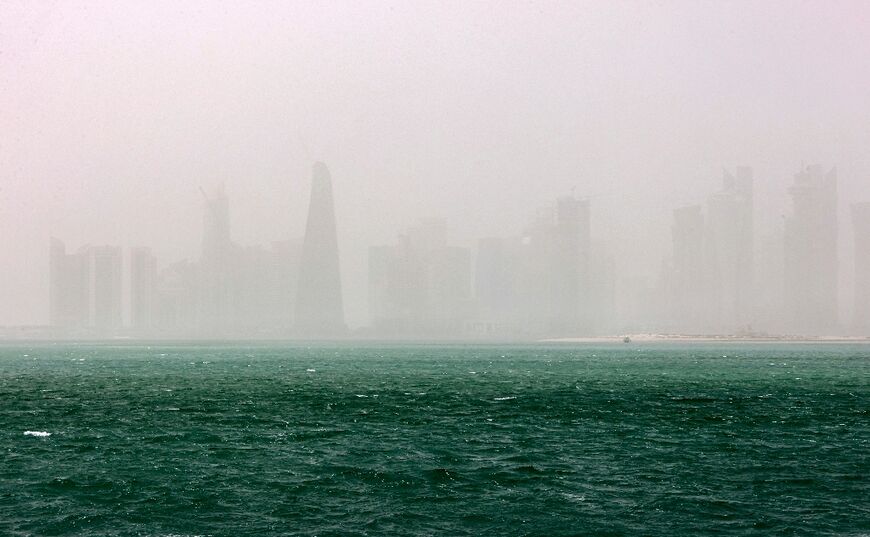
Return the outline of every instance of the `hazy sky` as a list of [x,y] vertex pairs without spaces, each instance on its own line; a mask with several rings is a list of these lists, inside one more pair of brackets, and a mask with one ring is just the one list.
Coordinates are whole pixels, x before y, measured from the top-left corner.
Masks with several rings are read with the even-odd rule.
[[[482,236],[516,234],[535,209],[570,191],[592,196],[594,236],[614,241],[622,272],[653,275],[669,249],[671,209],[682,204],[698,203],[718,187],[722,168],[745,164],[755,167],[759,236],[776,229],[788,207],[786,189],[802,162],[839,166],[841,202],[870,199],[870,2],[456,2],[5,2],[0,9],[0,324],[47,322],[47,237],[57,235],[74,249],[84,243],[154,246],[161,263],[198,257],[202,214],[200,187],[224,181],[230,197],[234,240],[246,245],[302,236],[312,163],[325,160],[333,175],[348,320],[352,326],[366,321],[366,252],[368,245],[391,242],[400,230],[422,216],[445,216],[461,244]],[[840,226],[848,241],[846,211]],[[848,260],[851,242],[840,248]]]

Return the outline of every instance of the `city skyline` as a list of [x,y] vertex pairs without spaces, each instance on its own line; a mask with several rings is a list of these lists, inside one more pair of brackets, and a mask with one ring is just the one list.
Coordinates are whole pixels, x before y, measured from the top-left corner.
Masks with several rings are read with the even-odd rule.
[[[596,236],[623,279],[614,291],[622,302],[647,294],[660,277],[663,253],[673,248],[673,209],[700,204],[705,219],[716,220],[733,201],[708,199],[722,188],[722,167],[736,176],[738,164],[752,165],[756,267],[763,275],[775,270],[780,231],[793,211],[787,189],[806,162],[838,168],[839,317],[849,322],[855,274],[851,204],[870,199],[870,120],[867,21],[870,11],[866,2],[763,2],[740,6],[686,2],[638,3],[513,4],[500,10],[486,4],[447,3],[346,5],[280,4],[214,7],[194,0],[176,9],[163,4],[124,6],[104,1],[87,10],[72,4],[7,4],[0,8],[12,24],[0,39],[0,119],[6,128],[0,134],[0,325],[46,323],[47,237],[58,236],[73,248],[83,244],[147,245],[159,261],[199,259],[202,193],[223,181],[232,200],[233,241],[264,246],[304,236],[311,162],[327,161],[333,174],[345,322],[352,328],[369,323],[368,247],[393,244],[399,231],[429,216],[447,220],[451,244],[474,250],[479,238],[519,236],[534,211],[572,193],[590,201]],[[188,266],[174,266],[176,282],[191,276]],[[765,289],[770,318],[780,298]],[[718,316],[733,316],[737,303],[720,306]]]
[[[750,166],[724,170],[720,189],[710,193],[704,204],[673,208],[671,251],[662,253],[662,267],[656,282],[646,282],[643,298],[627,297],[621,267],[612,259],[613,246],[597,238],[591,200],[563,195],[533,214],[517,235],[479,238],[475,248],[452,244],[445,219],[423,219],[399,232],[395,245],[370,245],[367,271],[370,320],[345,332],[339,247],[331,177],[325,163],[315,162],[313,168],[305,238],[274,241],[271,250],[241,245],[232,239],[231,203],[223,184],[203,196],[202,245],[199,260],[187,268],[186,283],[178,283],[177,264],[159,265],[150,245],[129,246],[129,269],[121,267],[121,246],[86,246],[69,255],[60,239],[51,238],[49,325],[55,328],[90,329],[77,334],[196,337],[333,337],[347,335],[404,337],[582,337],[637,333],[746,336],[769,335],[861,335],[867,326],[866,242],[866,202],[851,204],[853,228],[856,283],[847,304],[839,304],[837,169],[808,164],[794,175],[794,183],[784,194],[792,198],[793,208],[781,231],[781,245],[771,251],[756,243],[754,173]],[[766,272],[756,265],[756,257],[775,259]]]
[[844,535],[869,537],[870,438],[870,0],[329,0],[148,0],[0,1],[0,444],[0,534],[73,536],[482,535]]

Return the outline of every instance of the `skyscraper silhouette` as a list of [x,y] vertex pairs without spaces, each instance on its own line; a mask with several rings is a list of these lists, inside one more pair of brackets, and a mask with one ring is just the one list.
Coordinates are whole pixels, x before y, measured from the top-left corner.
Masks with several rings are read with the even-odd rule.
[[201,262],[201,271],[199,295],[199,325],[201,333],[208,336],[223,335],[231,328],[232,314],[232,265],[234,254],[234,246],[230,237],[229,203],[222,183],[211,197],[202,191],[205,198],[203,218],[203,232]]
[[588,294],[589,258],[591,245],[590,228],[590,206],[588,200],[577,200],[573,195],[561,197],[556,202],[551,234],[552,262],[550,273],[551,278],[550,299],[552,306],[549,324],[554,333],[587,333],[589,326],[589,305]]
[[50,245],[50,306],[51,324],[57,328],[70,328],[96,330],[106,332],[120,328],[122,323],[122,271],[121,248],[113,246],[84,246],[74,254],[66,254],[65,246],[62,241],[52,237]]
[[313,168],[312,186],[308,216],[301,256],[295,318],[297,331],[301,334],[321,336],[338,334],[345,330],[343,311],[335,217],[330,173],[324,163],[316,162]]
[[672,239],[673,247],[672,315],[676,330],[686,333],[704,333],[709,327],[708,281],[705,260],[705,218],[700,205],[690,205],[673,210]]
[[793,214],[786,219],[785,234],[785,269],[784,286],[787,314],[791,316],[792,330],[802,334],[830,334],[836,332],[838,323],[838,268],[837,175],[836,167],[825,174],[820,165],[811,165],[795,175],[794,185],[789,189],[793,203]]
[[854,233],[855,259],[854,315],[853,322],[855,333],[865,335],[870,334],[870,202],[852,204],[851,208]]
[[59,239],[52,237],[50,241],[50,285],[49,289],[50,305],[50,324],[57,328],[80,328],[88,325],[88,290],[90,281],[87,270],[88,266],[87,257],[85,250],[72,254],[67,254],[65,244]]
[[753,287],[753,173],[750,167],[738,166],[735,175],[725,169],[722,189],[710,197],[707,204],[706,241],[706,254],[709,263],[708,272],[712,329],[718,333],[734,333],[744,329],[751,324]]
[[152,329],[154,325],[154,311],[157,277],[157,266],[156,259],[149,247],[137,247],[132,249],[130,256],[130,289],[131,311],[131,326],[140,332]]

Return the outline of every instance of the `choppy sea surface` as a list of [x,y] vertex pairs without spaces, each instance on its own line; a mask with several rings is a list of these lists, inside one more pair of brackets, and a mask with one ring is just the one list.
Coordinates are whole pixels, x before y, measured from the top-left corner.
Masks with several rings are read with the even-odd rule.
[[410,345],[388,344],[173,346],[49,345],[0,347],[0,536],[540,535],[747,535],[870,536],[870,345],[689,344],[539,345]]

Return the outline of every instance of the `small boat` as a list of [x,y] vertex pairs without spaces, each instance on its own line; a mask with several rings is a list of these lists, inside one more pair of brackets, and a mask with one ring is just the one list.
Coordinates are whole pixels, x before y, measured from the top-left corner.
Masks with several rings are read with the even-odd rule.
[[631,338],[629,336],[625,336],[622,341],[624,342],[622,343],[631,343]]

